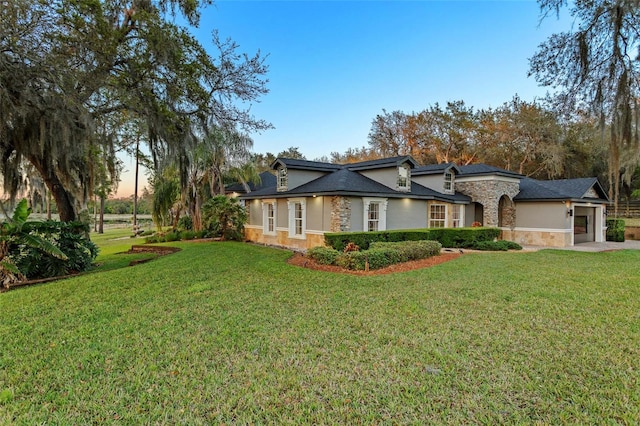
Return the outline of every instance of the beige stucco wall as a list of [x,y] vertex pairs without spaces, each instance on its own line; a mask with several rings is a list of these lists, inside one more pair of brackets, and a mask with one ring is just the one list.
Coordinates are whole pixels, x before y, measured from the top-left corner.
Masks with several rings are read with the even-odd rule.
[[330,224],[331,205],[325,197],[306,197],[305,202],[306,209],[305,224],[305,238],[289,238],[289,220],[288,199],[276,199],[277,206],[276,235],[263,235],[263,213],[261,200],[252,200],[249,206],[251,210],[250,221],[245,227],[245,239],[257,243],[294,249],[305,250],[312,247],[324,245],[324,234]]
[[257,225],[262,226],[263,222],[263,218],[262,201],[260,200],[249,200],[249,204],[248,209],[249,219],[247,224],[252,225]]
[[[328,231],[330,222],[331,206],[326,197],[305,197],[306,207],[306,230]],[[249,218],[248,225],[263,226],[263,204],[262,200],[250,200],[249,205]],[[288,199],[276,199],[276,213],[277,217],[276,222],[276,227],[281,228],[288,228]]]
[[571,229],[570,217],[567,214],[567,205],[563,202],[555,201],[549,202],[516,202],[516,227],[552,229],[558,229],[562,230]]
[[276,216],[277,214],[276,223],[276,228],[288,228],[288,208],[287,199],[276,199],[277,205]]
[[287,169],[287,184],[288,190],[290,190],[328,174],[324,172],[303,170],[297,170]]
[[470,227],[473,223],[475,220],[475,207],[474,203],[469,203],[471,204],[464,205],[464,226],[466,227]]
[[356,197],[351,197],[351,227],[350,231],[363,231],[363,226],[364,205],[362,199],[363,198]]
[[419,176],[412,176],[412,180],[417,183],[421,185],[442,193],[444,193],[444,172],[438,174]]
[[[386,230],[424,228],[427,226],[427,202],[422,200],[404,199],[389,199],[388,203],[386,219],[387,219]],[[364,217],[360,220],[365,220]]]
[[[306,198],[306,230],[324,231],[328,231],[330,224],[330,200],[320,196],[318,197],[310,197]],[[327,202],[329,205],[329,209],[327,209]]]
[[398,175],[398,167],[389,168],[376,170],[357,171],[361,174],[390,188],[395,190],[397,185]]

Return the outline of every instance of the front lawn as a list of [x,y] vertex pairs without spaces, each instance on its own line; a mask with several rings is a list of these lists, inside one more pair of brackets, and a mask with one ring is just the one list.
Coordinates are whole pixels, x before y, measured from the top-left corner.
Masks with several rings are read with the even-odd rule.
[[413,424],[639,424],[640,416],[640,251],[582,253],[548,250],[532,253],[472,253],[432,268],[399,274],[365,277],[318,272],[285,264],[289,252],[240,243],[175,243],[182,251],[138,266],[95,273],[0,294],[0,424],[248,424],[369,424],[374,423]]

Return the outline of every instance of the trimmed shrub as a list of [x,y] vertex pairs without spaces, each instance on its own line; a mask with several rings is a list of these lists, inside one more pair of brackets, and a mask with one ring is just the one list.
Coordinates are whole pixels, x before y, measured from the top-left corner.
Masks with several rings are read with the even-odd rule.
[[370,244],[370,250],[375,249],[379,249],[393,251],[397,252],[401,262],[422,259],[436,255],[440,253],[442,246],[438,241],[428,241],[424,240],[422,241],[392,242],[375,242]]
[[621,219],[612,218],[606,220],[607,229],[606,232],[606,240],[616,242],[625,242],[625,221]]
[[195,238],[201,239],[202,238],[208,238],[209,236],[209,234],[207,230],[203,230],[199,231],[196,231],[195,234]]
[[315,261],[320,264],[329,265],[334,265],[336,262],[336,260],[340,253],[336,250],[329,247],[323,247],[321,246],[312,248],[307,251],[307,256]]
[[371,244],[368,250],[362,251],[353,251],[341,253],[335,250],[332,251],[339,254],[335,260],[336,265],[347,269],[358,270],[365,270],[368,264],[369,269],[380,269],[398,263],[430,257],[439,254],[442,246],[436,241],[410,241],[408,242],[375,242]]
[[511,250],[522,250],[522,246],[519,244],[515,242],[504,240],[504,241],[507,245],[510,251]]
[[521,250],[522,248],[520,245],[514,242],[503,240],[497,241],[487,241],[477,242],[472,248],[476,250],[489,251],[500,251],[517,250]]
[[151,244],[160,242],[160,238],[162,238],[158,235],[152,235],[145,238],[145,243],[147,244]]
[[399,262],[397,252],[393,250],[379,249],[371,249],[364,251],[353,251],[340,254],[336,260],[336,264],[344,268],[355,270],[363,270],[367,269],[367,262],[370,269],[379,269]]
[[195,232],[190,230],[186,230],[179,233],[180,240],[191,240],[196,238],[196,234]]
[[164,235],[164,236],[161,241],[166,242],[170,242],[179,241],[180,239],[180,233],[176,232],[177,231],[173,231]]
[[471,248],[476,242],[483,241],[492,241],[499,237],[500,230],[496,228],[492,228],[477,227],[475,228],[435,228],[412,230],[401,230],[370,232],[352,232],[330,233],[325,234],[325,243],[329,246],[339,251],[343,251],[350,242],[360,247],[361,250],[367,250],[372,242],[393,242],[427,240],[432,240],[440,242],[443,247],[462,248]]

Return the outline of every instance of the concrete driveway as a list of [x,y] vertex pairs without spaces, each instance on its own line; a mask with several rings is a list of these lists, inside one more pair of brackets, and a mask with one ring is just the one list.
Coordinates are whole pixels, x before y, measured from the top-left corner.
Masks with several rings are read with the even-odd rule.
[[598,252],[629,249],[640,250],[640,241],[632,240],[628,240],[624,242],[608,242],[610,241],[599,243],[593,242],[576,244],[572,247],[558,248],[531,246],[522,247],[526,250],[534,251],[548,248],[551,249],[566,250],[586,252]]

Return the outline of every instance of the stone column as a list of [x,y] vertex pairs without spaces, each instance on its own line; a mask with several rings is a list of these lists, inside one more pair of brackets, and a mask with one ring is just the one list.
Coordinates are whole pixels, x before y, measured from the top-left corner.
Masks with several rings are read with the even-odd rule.
[[351,230],[351,201],[349,198],[338,196],[332,196],[331,201],[330,232],[345,232]]

